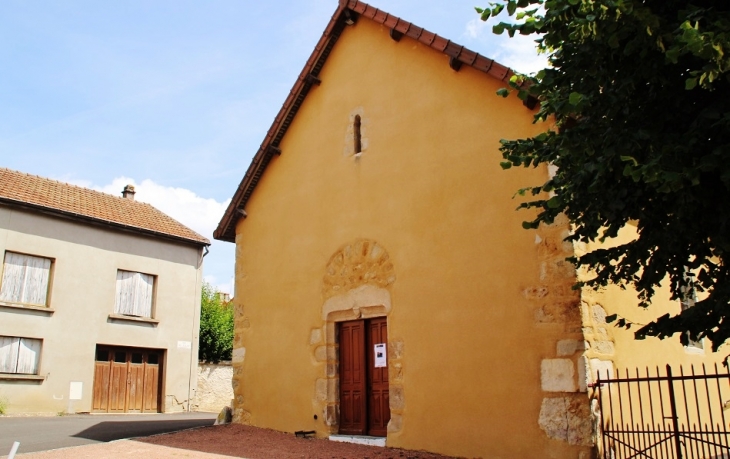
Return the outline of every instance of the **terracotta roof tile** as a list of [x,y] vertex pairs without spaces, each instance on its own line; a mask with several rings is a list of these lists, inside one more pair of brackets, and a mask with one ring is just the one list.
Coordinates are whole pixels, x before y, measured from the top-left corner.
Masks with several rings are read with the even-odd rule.
[[413,24],[411,24],[406,33],[406,35],[413,39],[418,40],[423,32],[424,30],[423,28],[416,26]]
[[388,15],[383,24],[387,27],[392,28],[396,26],[399,21],[398,17],[392,15]]
[[73,219],[103,223],[134,231],[206,245],[210,245],[210,241],[152,206],[148,204],[41,177],[0,167],[0,203],[5,203],[40,209],[47,212],[59,214]]
[[507,67],[502,65],[495,61],[493,61],[492,65],[487,73],[492,76],[500,80],[502,80],[512,73],[511,69]]
[[427,45],[431,45],[435,39],[437,35],[434,33],[426,30],[425,29],[421,35],[421,39],[420,41]]

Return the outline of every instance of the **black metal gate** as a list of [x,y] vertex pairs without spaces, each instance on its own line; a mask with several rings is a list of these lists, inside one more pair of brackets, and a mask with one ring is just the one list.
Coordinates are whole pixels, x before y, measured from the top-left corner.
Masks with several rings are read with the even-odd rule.
[[717,364],[709,374],[704,365],[696,372],[693,365],[687,375],[681,367],[677,376],[667,364],[665,374],[661,375],[658,366],[653,377],[646,367],[645,376],[641,376],[637,368],[635,376],[630,376],[627,369],[625,377],[599,376],[593,387],[600,404],[602,438],[600,448],[602,457],[608,459],[648,458],[707,459],[729,459],[730,453],[730,372],[719,370]]

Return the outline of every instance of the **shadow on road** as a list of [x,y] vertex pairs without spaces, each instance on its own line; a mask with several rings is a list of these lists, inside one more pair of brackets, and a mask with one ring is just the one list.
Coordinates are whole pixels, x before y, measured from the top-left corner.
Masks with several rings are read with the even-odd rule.
[[101,422],[79,432],[71,436],[102,442],[107,442],[120,439],[133,437],[154,435],[198,427],[209,426],[213,425],[214,420],[208,419],[183,419],[181,420],[163,420],[155,421],[151,420],[131,421],[107,421]]

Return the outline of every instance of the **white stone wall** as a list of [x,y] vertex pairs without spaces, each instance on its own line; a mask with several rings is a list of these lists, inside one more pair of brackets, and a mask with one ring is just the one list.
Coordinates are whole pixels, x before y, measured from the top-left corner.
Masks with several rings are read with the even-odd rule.
[[232,385],[233,368],[230,362],[221,362],[217,364],[207,363],[201,362],[198,366],[197,390],[195,402],[194,406],[196,411],[212,412],[219,412],[226,406],[231,406],[231,402],[234,396]]

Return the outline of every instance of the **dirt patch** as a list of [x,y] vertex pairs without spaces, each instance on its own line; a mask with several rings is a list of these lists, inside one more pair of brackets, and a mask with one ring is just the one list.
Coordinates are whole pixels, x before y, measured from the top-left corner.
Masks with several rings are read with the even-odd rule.
[[353,444],[330,441],[326,439],[306,438],[298,438],[291,434],[265,429],[235,424],[199,428],[175,433],[135,439],[136,441],[169,447],[253,459],[311,458],[344,459],[454,459],[448,456],[424,452]]

